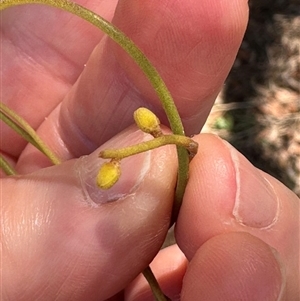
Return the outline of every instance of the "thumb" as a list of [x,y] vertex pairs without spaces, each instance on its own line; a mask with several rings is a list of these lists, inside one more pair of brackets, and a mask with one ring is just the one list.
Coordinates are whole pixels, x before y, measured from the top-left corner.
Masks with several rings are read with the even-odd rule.
[[[11,300],[104,300],[121,290],[148,265],[160,248],[168,227],[176,175],[176,161],[173,147],[165,147],[122,160],[121,166],[122,172],[120,180],[111,190],[103,191],[96,186],[95,178],[103,160],[98,158],[99,150],[88,156],[66,162],[58,166],[46,168],[25,176],[9,177],[1,180],[2,197],[2,232],[3,253],[2,286],[4,296]],[[131,127],[114,138],[101,148],[114,148],[139,142],[148,138],[146,135]]]

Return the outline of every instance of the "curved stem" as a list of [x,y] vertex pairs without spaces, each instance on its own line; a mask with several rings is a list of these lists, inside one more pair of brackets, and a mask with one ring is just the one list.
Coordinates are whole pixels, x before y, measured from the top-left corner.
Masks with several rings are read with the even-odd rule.
[[[135,61],[143,71],[151,83],[154,89],[158,95],[168,119],[173,133],[179,135],[184,135],[184,129],[178,112],[171,95],[160,75],[140,49],[122,32],[112,24],[93,12],[77,4],[67,0],[2,0],[0,4],[0,10],[13,6],[33,3],[49,5],[72,13],[91,23],[99,28],[122,47]],[[177,215],[181,204],[188,177],[188,167],[189,161],[187,151],[181,147],[177,147],[179,170],[174,202],[173,219]]]
[[7,160],[0,154],[0,167],[6,174],[7,175],[15,175],[17,174],[13,167],[9,164]]
[[0,102],[0,119],[6,123],[9,126],[16,132],[21,135],[24,139],[33,145],[39,150],[47,156],[53,164],[61,164],[60,160],[50,149],[37,134],[33,128],[20,116],[12,110],[8,108],[5,104]]
[[151,289],[156,301],[168,301],[172,300],[170,299],[162,293],[162,291],[149,265],[148,267],[144,269],[143,274],[146,279],[150,285]]
[[116,149],[105,149],[99,153],[99,157],[105,159],[113,159],[120,160],[127,157],[144,152],[160,147],[165,145],[172,144],[186,148],[190,154],[192,158],[197,152],[198,147],[198,143],[186,136],[176,135],[165,135],[137,144],[122,148]]

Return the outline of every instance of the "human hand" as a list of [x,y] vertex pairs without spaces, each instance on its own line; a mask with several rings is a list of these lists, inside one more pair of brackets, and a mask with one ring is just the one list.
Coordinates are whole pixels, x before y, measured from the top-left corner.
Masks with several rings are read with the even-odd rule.
[[[177,246],[168,247],[159,253],[151,265],[152,269],[166,294],[172,296],[174,300],[299,300],[299,198],[281,183],[274,178],[256,168],[242,155],[225,141],[208,133],[193,137],[200,145],[199,151],[190,164],[190,177],[175,230]],[[151,300],[151,293],[140,275],[127,290],[127,300]]]
[[[16,169],[23,176],[1,180],[2,202],[3,278],[2,283],[4,299],[29,300],[41,298],[45,300],[105,300],[109,298],[123,300],[121,291],[148,265],[160,247],[168,227],[176,174],[176,160],[172,148],[167,147],[139,156],[128,159],[122,167],[123,175],[115,187],[106,193],[95,187],[94,178],[102,161],[97,158],[98,146],[104,148],[131,144],[145,137],[131,126],[117,137],[113,137],[132,123],[132,111],[139,106],[151,106],[164,121],[159,103],[151,88],[138,69],[122,50],[98,31],[76,17],[43,6],[30,6],[4,10],[2,19],[3,48],[3,100],[26,119],[65,163],[59,166],[43,169],[50,164],[44,157],[3,126],[1,151],[16,163]],[[239,1],[214,1],[174,3],[170,1],[160,1],[158,5],[133,0],[119,1],[113,22],[127,33],[145,52],[165,80],[183,117],[188,134],[199,131],[231,66],[246,26],[247,4]],[[112,18],[117,1],[88,2],[83,4],[108,19]],[[281,228],[281,234],[296,225],[292,219]],[[184,232],[184,213],[181,213],[177,228]],[[127,288],[125,300],[134,300],[132,288]],[[184,251],[189,259],[196,253],[196,248]],[[282,244],[290,245],[295,236],[290,235]],[[193,161],[193,167],[201,159],[199,154]],[[186,203],[193,204],[189,199],[187,189]],[[290,263],[283,261],[284,266],[291,267]],[[92,152],[89,156],[73,159]],[[114,203],[106,201],[120,199]],[[206,178],[200,184],[205,186]],[[182,240],[179,233],[179,246]],[[190,183],[194,177],[192,171]]]

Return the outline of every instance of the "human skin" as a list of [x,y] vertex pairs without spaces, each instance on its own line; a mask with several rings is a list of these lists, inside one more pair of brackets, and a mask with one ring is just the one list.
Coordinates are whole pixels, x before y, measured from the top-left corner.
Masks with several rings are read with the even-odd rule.
[[[95,28],[78,18],[45,6],[31,5],[8,9],[2,12],[1,35],[2,42],[1,100],[25,118],[65,163],[52,167],[44,157],[5,126],[1,124],[1,151],[15,167],[20,176],[1,179],[1,270],[1,300],[152,300],[151,293],[139,273],[148,265],[159,250],[168,229],[176,176],[176,155],[173,147],[164,147],[151,152],[124,160],[121,179],[110,191],[104,192],[95,187],[95,176],[102,161],[97,155],[100,149],[129,145],[148,138],[132,125],[132,111],[141,106],[150,107],[166,123],[160,104],[151,87],[136,66],[121,49]],[[175,300],[197,300],[299,300],[299,199],[281,183],[254,167],[234,149],[219,138],[211,135],[197,135],[193,138],[199,142],[199,152],[190,165],[190,177],[175,231],[178,245],[162,250],[151,264],[166,294]],[[188,135],[199,132],[232,65],[245,30],[248,16],[247,1],[229,0],[144,1],[140,0],[100,1],[76,1],[111,21],[125,32],[147,55],[163,77],[173,96],[182,118]]]

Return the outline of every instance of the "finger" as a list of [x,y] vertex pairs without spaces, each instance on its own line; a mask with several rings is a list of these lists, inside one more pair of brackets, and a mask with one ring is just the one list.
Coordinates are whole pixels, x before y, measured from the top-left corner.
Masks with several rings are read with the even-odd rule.
[[[180,1],[167,0],[159,1],[159,6],[152,2],[120,0],[113,21],[119,27],[144,51],[164,79],[173,96],[185,124],[187,135],[198,133],[232,65],[244,34],[248,18],[248,1],[222,1],[218,0],[210,1],[206,0],[200,2],[196,0]],[[120,58],[119,62],[132,82],[136,85],[143,96],[150,100],[153,105],[159,106],[155,93],[136,66],[119,48],[115,46],[115,51]],[[124,13],[126,18],[122,17]]]
[[[198,153],[191,163],[190,177],[177,225],[176,231],[177,243],[190,260],[204,243],[219,234],[231,232],[247,232],[263,241],[278,252],[286,269],[286,292],[292,301],[295,294],[299,294],[299,289],[297,277],[299,271],[294,268],[298,265],[299,251],[299,244],[295,242],[299,237],[299,199],[279,181],[257,169],[230,145],[219,138],[211,135],[201,135],[195,138],[201,146]],[[238,252],[235,256],[243,256]]]
[[[169,0],[156,2],[152,1],[147,3],[136,0],[119,1],[113,22],[139,45],[161,73],[167,84],[178,106],[188,134],[198,132],[202,125],[222,84],[230,69],[241,41],[247,23],[247,1],[219,1],[221,0],[199,2],[192,0],[181,2],[176,2]],[[89,153],[125,127],[132,123],[132,111],[140,106],[149,106],[157,113],[165,124],[166,120],[157,98],[148,82],[138,70],[135,64],[121,49],[118,45],[106,39],[102,39],[90,58],[79,80],[67,96],[62,104],[45,122],[39,130],[39,134],[49,142],[53,149],[57,150],[64,159]],[[21,160],[19,167],[25,163]]]
[[[103,160],[98,158],[98,152],[63,164],[38,171],[27,176],[9,177],[2,180],[1,193],[11,198],[2,200],[2,241],[3,245],[2,264],[2,294],[11,300],[95,300],[100,301],[112,297],[132,281],[151,261],[161,246],[168,228],[176,175],[176,157],[173,148],[163,146],[163,148],[122,160],[122,174],[118,183],[111,190],[104,191],[96,187],[96,177],[99,167]],[[109,147],[113,145],[119,147],[145,139],[145,135],[130,127],[103,147]],[[169,170],[162,174],[161,170]]]
[[[82,71],[93,49],[99,42],[104,35],[100,30],[77,17],[58,9],[43,5],[22,5],[1,11],[1,96],[1,100],[27,120],[34,128],[38,127],[63,98],[75,82]],[[25,144],[23,139],[4,126],[1,130],[3,139],[1,145],[1,149],[15,156],[19,155]],[[77,0],[76,2],[100,14],[111,21],[117,0],[105,1],[87,1]]]
[[[175,301],[180,299],[182,285],[182,280],[186,271],[187,261],[185,257],[176,244],[161,250],[154,259],[150,266],[164,294],[168,296],[171,300]],[[153,300],[153,295],[150,289],[149,285],[146,281],[143,275],[139,275],[130,285],[125,292],[125,301],[149,301]]]
[[246,233],[238,232],[234,232],[217,236],[209,240],[197,250],[189,265],[184,279],[181,300],[208,300],[212,301],[217,300],[241,300],[245,301],[249,300],[266,301],[291,300],[293,299],[281,299],[283,286],[283,274],[279,263],[274,255],[274,251],[266,244],[253,236]]

